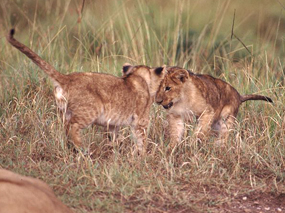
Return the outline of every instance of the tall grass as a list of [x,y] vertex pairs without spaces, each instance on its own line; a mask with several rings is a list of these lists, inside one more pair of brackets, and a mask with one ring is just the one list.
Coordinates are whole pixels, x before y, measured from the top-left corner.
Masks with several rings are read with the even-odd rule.
[[[39,178],[50,184],[63,202],[78,212],[206,212],[219,212],[220,207],[228,209],[237,197],[255,192],[274,195],[285,193],[284,183],[285,175],[285,140],[284,39],[285,26],[284,12],[277,1],[260,0],[246,1],[86,1],[81,15],[81,1],[1,1],[0,6],[1,49],[0,60],[0,166],[19,173]],[[255,101],[244,103],[240,110],[237,122],[225,147],[216,147],[211,139],[200,147],[196,146],[192,134],[195,123],[186,124],[185,136],[171,157],[167,157],[165,148],[168,142],[164,137],[166,124],[164,110],[154,104],[151,114],[151,125],[148,132],[149,142],[149,154],[144,158],[138,159],[131,154],[133,143],[128,127],[120,129],[122,136],[119,142],[109,143],[99,126],[83,130],[84,150],[76,155],[70,151],[66,145],[62,119],[56,108],[50,83],[46,75],[21,53],[10,46],[4,37],[11,27],[16,27],[16,37],[34,50],[63,73],[91,71],[108,73],[120,76],[122,63],[143,64],[152,66],[177,65],[193,69],[198,73],[207,73],[225,80],[235,87],[241,94],[258,93],[272,97],[274,105]],[[234,10],[235,14],[234,33],[236,37],[232,37],[232,29]]]

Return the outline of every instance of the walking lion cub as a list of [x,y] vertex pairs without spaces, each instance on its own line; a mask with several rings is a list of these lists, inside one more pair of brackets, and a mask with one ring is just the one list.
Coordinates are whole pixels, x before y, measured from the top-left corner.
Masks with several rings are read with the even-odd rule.
[[168,132],[170,139],[170,147],[174,147],[181,139],[184,128],[184,121],[191,120],[195,116],[198,120],[198,124],[195,131],[196,136],[200,139],[204,138],[209,133],[211,129],[218,133],[221,141],[225,141],[227,139],[229,131],[235,121],[241,103],[250,100],[261,100],[273,103],[269,97],[258,95],[240,95],[237,90],[227,83],[221,80],[208,75],[195,74],[185,69],[178,67],[168,67],[167,70],[168,74],[164,78],[156,95],[156,102],[164,107],[168,111],[167,118],[169,124],[168,128]]
[[95,124],[107,127],[111,130],[115,130],[121,126],[130,125],[136,139],[138,151],[143,153],[145,150],[146,131],[149,123],[149,112],[155,96],[165,72],[163,67],[159,67],[154,69],[144,65],[134,66],[126,63],[123,67],[123,77],[118,77],[108,74],[85,72],[87,73],[73,73],[66,75],[60,73],[52,66],[27,47],[13,38],[14,30],[12,29],[7,37],[8,42],[18,49],[28,57],[48,75],[52,80],[54,87],[54,94],[58,108],[63,112],[65,120],[65,129],[67,134],[70,135],[73,142],[76,147],[80,147],[81,143],[80,130],[92,124]]

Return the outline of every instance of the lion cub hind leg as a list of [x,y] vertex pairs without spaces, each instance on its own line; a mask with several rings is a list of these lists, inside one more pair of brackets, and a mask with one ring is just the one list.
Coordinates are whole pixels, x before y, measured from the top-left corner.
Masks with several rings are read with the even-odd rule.
[[214,131],[218,133],[218,138],[215,142],[215,145],[220,146],[224,146],[228,140],[229,135],[231,130],[233,126],[236,121],[236,118],[234,116],[230,116],[226,119],[221,119],[216,122],[212,127]]
[[234,109],[233,107],[229,106],[225,106],[222,111],[220,115],[220,119],[216,122],[214,123],[212,127],[214,131],[216,131],[218,134],[218,140],[216,141],[216,145],[225,145],[228,139],[230,131],[234,125],[234,124],[236,121],[236,116],[238,109]]

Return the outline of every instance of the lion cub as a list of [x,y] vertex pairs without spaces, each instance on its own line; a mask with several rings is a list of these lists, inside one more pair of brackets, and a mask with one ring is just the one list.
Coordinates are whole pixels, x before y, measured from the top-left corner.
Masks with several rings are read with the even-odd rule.
[[208,75],[195,74],[189,71],[179,67],[168,67],[167,69],[168,73],[162,82],[156,96],[156,102],[168,110],[167,119],[169,124],[168,129],[168,133],[170,137],[170,146],[174,147],[181,139],[184,128],[184,121],[191,120],[195,116],[198,120],[198,124],[195,130],[195,133],[199,139],[203,138],[209,133],[211,129],[218,133],[221,141],[225,141],[227,139],[229,130],[235,121],[239,107],[241,103],[250,100],[262,100],[272,102],[272,101],[269,97],[258,95],[241,95],[229,84],[221,80]]
[[80,130],[92,124],[110,127],[109,129],[116,129],[121,126],[130,125],[133,133],[136,139],[138,151],[144,153],[145,149],[146,132],[149,122],[149,112],[155,96],[165,72],[163,66],[153,69],[147,66],[133,66],[129,64],[125,64],[123,68],[124,75],[120,78],[109,74],[93,73],[73,73],[66,75],[60,73],[52,66],[46,62],[30,49],[13,38],[14,30],[11,30],[7,38],[10,43],[28,57],[48,75],[52,79],[54,87],[54,94],[58,108],[63,112],[65,120],[65,125],[66,133],[71,136],[72,141],[77,148],[81,146]]
[[0,213],[21,213],[26,212],[31,213],[46,212],[67,213],[71,213],[73,212],[56,197],[51,187],[44,182],[38,179],[17,174],[7,170],[0,168]]

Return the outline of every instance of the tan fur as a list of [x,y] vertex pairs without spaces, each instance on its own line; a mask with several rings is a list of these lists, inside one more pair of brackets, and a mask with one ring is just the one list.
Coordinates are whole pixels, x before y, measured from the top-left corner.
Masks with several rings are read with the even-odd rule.
[[242,96],[229,84],[219,79],[217,79],[209,75],[198,75],[179,67],[169,67],[167,69],[168,73],[162,82],[156,96],[156,102],[168,110],[167,119],[169,124],[168,131],[171,141],[171,147],[175,146],[181,139],[183,131],[184,122],[191,120],[195,116],[198,120],[198,124],[195,131],[196,136],[200,139],[204,138],[212,130],[216,131],[220,136],[220,140],[225,141],[228,136],[228,131],[232,126],[235,120],[240,104],[245,101],[250,100],[262,100],[272,102],[272,100],[266,96],[254,95],[246,95]]
[[14,30],[11,30],[11,33],[7,36],[7,40],[15,47],[22,52],[50,76],[54,84],[54,94],[58,108],[63,112],[65,119],[65,123],[66,133],[71,136],[73,143],[77,146],[81,146],[80,130],[92,124],[95,124],[108,127],[108,129],[116,131],[119,126],[130,125],[137,141],[137,147],[140,152],[144,152],[145,148],[146,131],[149,123],[149,113],[152,102],[153,103],[156,92],[165,73],[164,68],[160,67],[153,69],[147,66],[133,66],[129,64],[125,64],[123,68],[124,76],[120,78],[112,75],[99,73],[73,73],[66,75],[62,74],[57,71],[49,64],[42,59],[30,49],[13,38]]
[[56,197],[54,193],[50,187],[44,182],[34,178],[28,177],[23,176],[4,169],[0,169],[0,213],[22,213],[27,212],[31,213],[46,212],[71,213],[72,211],[59,200]]

